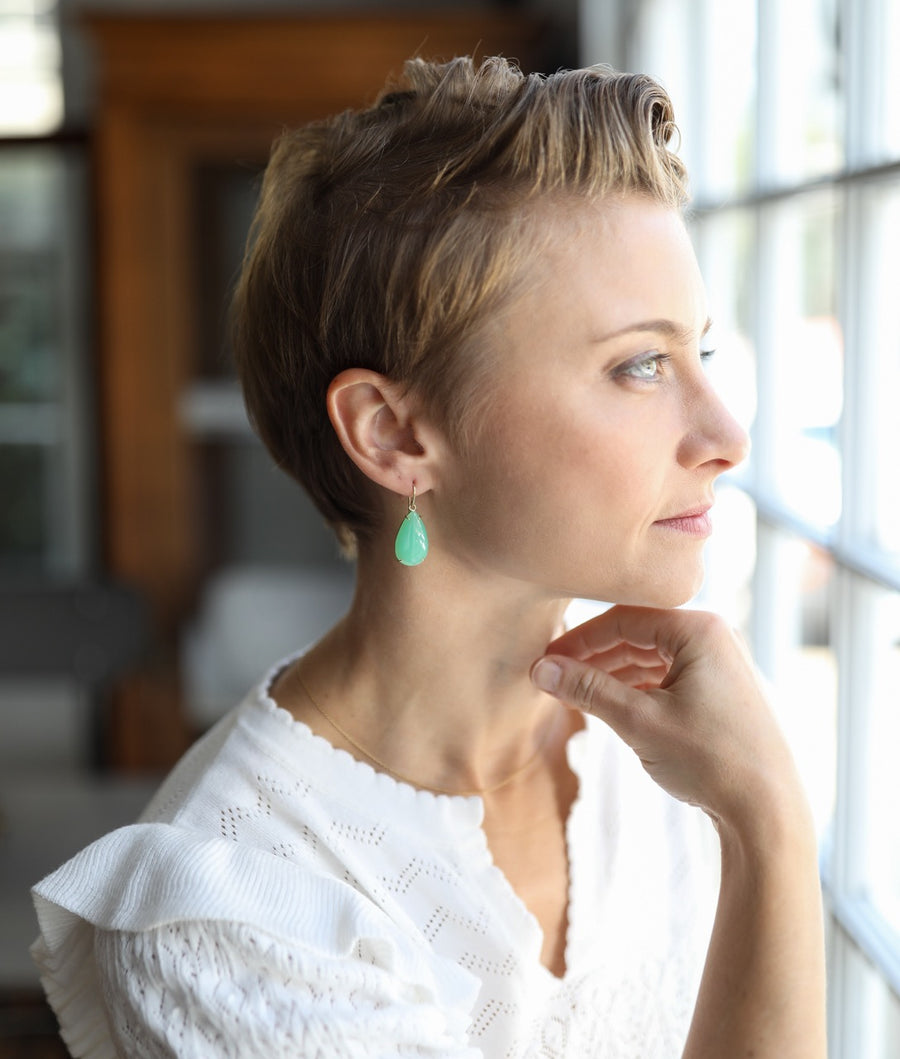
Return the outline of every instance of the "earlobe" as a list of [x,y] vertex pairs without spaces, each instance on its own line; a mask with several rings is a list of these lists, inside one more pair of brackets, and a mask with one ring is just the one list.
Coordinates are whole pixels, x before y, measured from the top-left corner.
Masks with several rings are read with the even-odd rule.
[[395,492],[409,494],[411,483],[416,482],[420,494],[431,487],[427,447],[421,438],[422,426],[414,413],[409,399],[396,385],[379,373],[366,369],[347,369],[333,379],[327,392],[327,409],[329,417],[343,448],[359,469],[373,481]]

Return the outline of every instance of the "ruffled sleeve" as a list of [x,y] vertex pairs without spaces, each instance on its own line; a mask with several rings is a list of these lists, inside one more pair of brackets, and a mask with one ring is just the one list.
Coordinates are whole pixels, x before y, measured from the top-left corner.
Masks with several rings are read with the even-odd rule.
[[38,885],[33,893],[42,934],[31,951],[73,1057],[217,1057],[259,1055],[270,1057],[415,1055],[472,1059],[480,1053],[467,1047],[467,1031],[479,986],[475,977],[424,949],[402,923],[394,922],[346,880],[312,874],[271,853],[189,833],[164,824],[141,824],[108,834]]
[[423,989],[370,962],[361,952],[349,958],[297,948],[244,925],[222,922],[171,923],[145,932],[97,931],[94,943],[98,980],[104,995],[110,999],[109,1024],[117,1054],[142,1059],[170,1057],[232,1059],[255,1055],[273,1059],[329,1056],[338,1059],[415,1056],[448,1059],[474,1059],[479,1053],[466,1047],[463,1036]]

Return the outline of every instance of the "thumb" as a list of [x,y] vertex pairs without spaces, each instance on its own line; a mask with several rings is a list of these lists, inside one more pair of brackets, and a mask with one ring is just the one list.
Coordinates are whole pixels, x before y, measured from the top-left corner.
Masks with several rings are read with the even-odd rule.
[[532,666],[531,678],[535,686],[571,706],[575,706],[604,720],[623,738],[630,742],[629,735],[634,736],[635,721],[646,711],[648,695],[624,684],[609,674],[585,662],[564,656],[544,656]]

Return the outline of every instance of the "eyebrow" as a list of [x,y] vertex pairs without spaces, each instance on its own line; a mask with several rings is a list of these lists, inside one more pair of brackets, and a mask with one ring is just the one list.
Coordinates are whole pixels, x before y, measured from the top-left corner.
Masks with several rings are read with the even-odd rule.
[[[687,343],[694,335],[693,329],[664,318],[631,323],[617,330],[598,337],[594,341],[599,345],[628,334],[646,332],[661,333],[677,341]],[[700,334],[701,339],[711,330],[713,323],[712,318],[707,318],[706,322]]]

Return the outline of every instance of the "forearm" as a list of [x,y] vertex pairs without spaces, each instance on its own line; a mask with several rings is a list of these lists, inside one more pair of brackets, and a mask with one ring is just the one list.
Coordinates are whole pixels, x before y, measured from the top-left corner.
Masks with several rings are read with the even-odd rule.
[[803,820],[744,835],[721,825],[722,875],[719,902],[705,970],[683,1059],[744,1059],[824,1059],[826,1052],[825,1027],[825,981],[823,923],[814,834],[808,822]]

